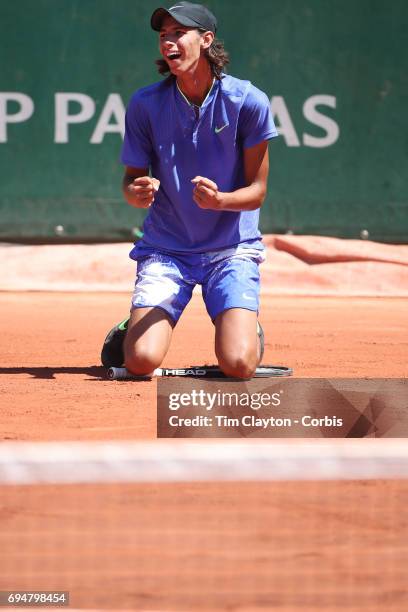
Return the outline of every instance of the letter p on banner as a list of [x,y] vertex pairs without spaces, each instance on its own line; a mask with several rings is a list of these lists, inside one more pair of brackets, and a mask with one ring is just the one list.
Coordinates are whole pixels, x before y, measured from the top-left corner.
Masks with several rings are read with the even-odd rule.
[[[32,99],[25,94],[17,92],[0,92],[0,143],[4,143],[7,142],[7,125],[10,123],[21,123],[27,121],[32,115],[34,111],[34,104]],[[18,105],[18,110],[15,112],[8,112],[8,102],[14,103]]]

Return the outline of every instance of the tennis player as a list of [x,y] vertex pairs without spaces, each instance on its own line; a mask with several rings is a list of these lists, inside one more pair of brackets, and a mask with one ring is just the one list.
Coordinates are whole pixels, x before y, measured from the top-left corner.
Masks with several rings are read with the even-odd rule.
[[216,39],[217,23],[215,16],[203,5],[182,1],[169,8],[158,8],[152,14],[151,27],[159,33],[160,60],[156,61],[160,73],[167,77],[159,82],[136,91],[128,105],[122,161],[126,168],[123,183],[124,197],[132,207],[149,209],[143,228],[143,239],[137,242],[129,256],[137,262],[135,289],[132,297],[130,318],[112,329],[106,338],[101,361],[107,366],[124,366],[135,375],[147,375],[160,365],[169,347],[173,329],[190,299],[195,285],[201,285],[206,309],[215,326],[215,350],[220,368],[228,377],[251,378],[263,355],[263,332],[257,320],[259,305],[259,265],[264,259],[264,249],[258,227],[259,211],[266,194],[268,170],[268,140],[277,136],[267,96],[248,81],[229,76],[223,71],[229,59],[222,42]]

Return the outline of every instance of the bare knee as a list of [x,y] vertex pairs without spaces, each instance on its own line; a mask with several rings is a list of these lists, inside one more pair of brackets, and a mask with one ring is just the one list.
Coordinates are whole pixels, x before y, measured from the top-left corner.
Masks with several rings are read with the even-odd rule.
[[166,354],[171,338],[173,323],[167,314],[160,308],[146,308],[136,309],[132,312],[130,321],[124,344],[124,360],[126,368],[135,375],[143,375],[150,374],[155,369],[160,366]]
[[125,345],[125,365],[126,369],[136,375],[144,375],[152,373],[157,368],[161,365],[163,356],[154,351],[151,351],[147,349],[139,348]]
[[247,379],[252,378],[255,372],[257,363],[257,358],[256,354],[249,351],[244,351],[239,353],[218,355],[219,366],[226,376],[236,378]]

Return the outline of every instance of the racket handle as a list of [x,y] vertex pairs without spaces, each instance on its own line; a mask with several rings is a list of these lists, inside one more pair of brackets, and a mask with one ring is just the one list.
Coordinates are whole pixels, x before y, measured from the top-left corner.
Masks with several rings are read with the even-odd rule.
[[155,369],[152,373],[144,375],[135,375],[130,372],[124,367],[109,367],[107,374],[108,379],[113,380],[145,380],[150,379],[155,376],[162,376],[162,369],[160,368]]

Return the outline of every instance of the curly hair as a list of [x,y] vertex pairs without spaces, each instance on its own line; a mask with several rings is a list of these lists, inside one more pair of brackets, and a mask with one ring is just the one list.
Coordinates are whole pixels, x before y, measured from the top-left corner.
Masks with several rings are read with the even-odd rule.
[[[229,55],[224,46],[224,42],[215,38],[209,48],[205,49],[205,55],[210,65],[213,76],[220,81],[222,73],[226,71],[225,68],[229,61]],[[158,68],[158,72],[162,75],[167,75],[171,72],[167,62],[162,58],[155,61]],[[200,30],[196,30],[200,33],[204,32],[204,30]]]

